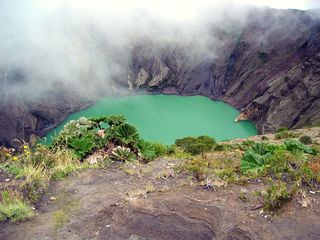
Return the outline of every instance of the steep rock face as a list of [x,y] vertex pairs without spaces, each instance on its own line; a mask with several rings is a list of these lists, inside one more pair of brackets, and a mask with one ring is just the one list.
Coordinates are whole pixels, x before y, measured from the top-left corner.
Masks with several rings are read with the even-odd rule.
[[79,96],[70,95],[70,92],[61,92],[57,93],[52,93],[49,95],[40,99],[34,100],[25,100],[8,98],[4,101],[0,101],[0,144],[11,146],[13,139],[25,140],[28,141],[32,135],[35,135],[43,137],[46,133],[64,120],[69,114],[87,106],[91,102],[82,100]]
[[[227,102],[243,112],[249,119],[253,121],[261,132],[271,132],[282,126],[295,128],[320,122],[320,78],[319,74],[320,34],[318,22],[302,11],[288,10],[284,11],[266,10],[256,13],[251,13],[247,24],[237,36],[224,34],[221,37],[225,43],[220,55],[192,64],[185,56],[185,49],[180,49],[176,46],[168,46],[155,54],[143,55],[155,47],[148,43],[142,51],[134,51],[131,69],[131,78],[136,87],[144,87],[153,92],[158,92],[188,95],[202,95]],[[142,70],[150,78],[144,78],[144,85],[139,84],[139,74]],[[159,77],[159,66],[165,74],[156,84],[150,80]]]

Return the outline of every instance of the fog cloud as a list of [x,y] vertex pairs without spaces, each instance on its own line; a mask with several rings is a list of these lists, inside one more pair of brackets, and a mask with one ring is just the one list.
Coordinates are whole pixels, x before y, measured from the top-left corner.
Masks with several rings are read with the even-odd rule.
[[[238,29],[245,24],[249,7],[245,3],[264,5],[267,1],[244,1],[240,4],[235,1],[219,1],[201,0],[195,1],[139,0],[133,1],[71,0],[67,1],[57,0],[12,0],[0,2],[0,80],[5,91],[21,95],[40,95],[51,89],[61,86],[71,88],[85,94],[93,95],[100,91],[104,92],[111,91],[113,82],[121,80],[126,83],[128,65],[132,48],[142,41],[153,41],[157,46],[175,44],[187,49],[187,58],[196,61],[207,57],[211,58],[218,57],[220,47],[224,43],[215,35],[214,28],[217,27],[231,34],[236,34]],[[317,1],[280,1],[301,8],[317,7]],[[277,1],[269,1],[269,6],[277,7]]]

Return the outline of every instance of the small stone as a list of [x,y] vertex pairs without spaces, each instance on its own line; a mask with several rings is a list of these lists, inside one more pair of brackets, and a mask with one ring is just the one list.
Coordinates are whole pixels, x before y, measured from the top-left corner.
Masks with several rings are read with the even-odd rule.
[[8,178],[4,180],[6,181],[4,182],[9,182],[11,180]]
[[106,228],[108,228],[112,225],[106,225]]
[[313,191],[308,191],[312,194],[317,194]]
[[50,201],[54,201],[58,198],[54,197],[50,197],[49,199]]

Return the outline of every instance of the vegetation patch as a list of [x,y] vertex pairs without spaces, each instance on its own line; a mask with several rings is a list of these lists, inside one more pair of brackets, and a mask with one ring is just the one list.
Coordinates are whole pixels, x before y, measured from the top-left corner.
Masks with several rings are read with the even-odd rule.
[[17,191],[16,191],[5,190],[0,192],[0,221],[10,220],[11,222],[15,222],[24,220],[29,218],[33,216],[33,211],[29,205],[23,200],[23,196]]
[[264,203],[264,209],[270,211],[276,211],[279,209],[287,202],[291,199],[292,193],[293,192],[289,191],[285,183],[281,183],[274,184],[274,182],[271,186],[267,188],[265,193],[263,194],[264,200],[263,205]]
[[[40,144],[32,148],[23,142],[18,149],[12,149],[0,148],[0,168],[15,176],[19,183],[15,188],[20,195],[13,201],[9,202],[8,197],[2,204],[3,209],[12,209],[16,206],[17,212],[21,207],[22,211],[27,209],[32,211],[30,206],[37,204],[39,198],[46,190],[50,180],[60,180],[81,169],[103,167],[111,161],[120,161],[124,162],[137,160],[141,162],[148,162],[152,161],[156,158],[171,153],[175,153],[175,147],[170,148],[162,144],[149,142],[140,139],[139,134],[136,128],[130,124],[126,123],[126,119],[122,116],[115,115],[106,117],[88,118],[83,117],[76,121],[70,121],[57,136],[53,139],[52,144],[48,146]],[[14,221],[24,219],[3,211],[0,222],[8,218]],[[28,217],[32,215],[29,211],[25,211],[25,215]],[[62,215],[61,212],[56,215],[60,219]]]
[[201,136],[196,138],[194,137],[188,137],[180,139],[178,139],[175,141],[175,145],[182,148],[184,151],[189,153],[193,155],[197,155],[200,154],[204,155],[204,153],[211,151],[216,144],[216,142],[213,138],[206,136]]
[[299,134],[293,132],[288,130],[287,128],[280,128],[279,130],[278,128],[276,135],[275,133],[275,138],[278,139],[282,139],[295,138],[299,136]]

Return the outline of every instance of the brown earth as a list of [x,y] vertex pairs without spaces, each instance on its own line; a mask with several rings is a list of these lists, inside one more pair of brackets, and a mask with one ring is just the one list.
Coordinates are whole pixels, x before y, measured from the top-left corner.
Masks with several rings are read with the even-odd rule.
[[[239,240],[262,239],[304,239],[308,240],[320,239],[320,225],[319,216],[320,212],[319,193],[312,194],[306,191],[304,197],[298,195],[276,214],[272,215],[261,210],[261,204],[253,194],[254,191],[261,190],[267,186],[264,182],[249,183],[244,186],[215,183],[199,184],[186,175],[174,173],[173,169],[181,160],[167,159],[160,159],[155,162],[139,166],[135,163],[121,164],[115,162],[104,170],[86,170],[69,177],[65,180],[51,183],[48,193],[43,197],[41,206],[37,211],[37,216],[30,220],[17,224],[4,223],[0,225],[0,239],[14,240],[21,239],[127,239],[134,240],[157,239],[177,239],[192,240],[196,239]],[[302,207],[301,202],[308,200],[307,207]],[[245,194],[246,199],[240,198],[240,193]]]

